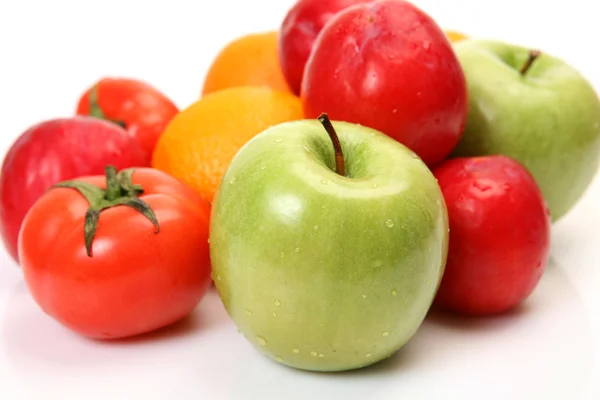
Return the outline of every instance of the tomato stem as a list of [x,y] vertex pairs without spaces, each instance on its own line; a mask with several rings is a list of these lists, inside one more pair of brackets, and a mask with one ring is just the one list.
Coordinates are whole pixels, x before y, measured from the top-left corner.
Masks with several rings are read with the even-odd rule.
[[155,227],[154,234],[159,233],[160,227],[156,215],[149,205],[138,197],[144,193],[142,186],[131,183],[134,169],[126,169],[118,172],[114,166],[110,165],[105,167],[106,185],[106,189],[103,189],[90,183],[79,180],[71,180],[59,183],[54,186],[56,188],[69,188],[77,190],[88,202],[89,207],[85,215],[84,226],[84,242],[87,255],[92,258],[92,246],[99,223],[101,212],[107,209],[118,206],[127,206],[132,208],[146,217]]
[[346,176],[346,171],[344,157],[340,141],[334,128],[331,122],[328,117],[328,113],[323,113],[317,118],[321,123],[327,132],[332,142],[334,148],[335,156],[335,161],[336,165],[335,172],[342,176]]
[[105,198],[106,200],[111,201],[116,199],[121,196],[121,185],[117,178],[117,170],[114,166],[110,165],[105,167],[105,172],[107,187]]
[[536,59],[542,54],[539,50],[531,50],[529,53],[528,59],[527,60],[523,65],[520,70],[520,74],[523,76],[526,74],[533,64]]
[[117,120],[113,120],[107,117],[106,116],[103,111],[99,104],[98,97],[98,85],[94,85],[90,90],[89,95],[89,104],[90,108],[89,115],[97,118],[109,121],[118,125],[125,129],[127,128],[125,122]]

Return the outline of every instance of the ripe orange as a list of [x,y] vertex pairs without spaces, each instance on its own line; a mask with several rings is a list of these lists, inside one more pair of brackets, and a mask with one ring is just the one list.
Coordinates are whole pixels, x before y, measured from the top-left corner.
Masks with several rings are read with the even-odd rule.
[[250,139],[272,125],[304,118],[300,99],[291,93],[281,92],[262,87],[237,87],[223,90],[207,95],[176,115],[171,121],[157,143],[153,155],[152,166],[169,174],[183,181],[211,202],[222,177],[236,153]]
[[460,32],[456,31],[449,30],[445,32],[447,37],[449,38],[450,42],[454,43],[459,41],[467,39],[468,37],[464,34]]
[[218,54],[211,65],[205,79],[202,94],[205,95],[212,92],[227,88],[239,86],[266,86],[275,90],[290,91],[280,66],[278,51],[278,32],[256,33],[240,37],[227,44]]

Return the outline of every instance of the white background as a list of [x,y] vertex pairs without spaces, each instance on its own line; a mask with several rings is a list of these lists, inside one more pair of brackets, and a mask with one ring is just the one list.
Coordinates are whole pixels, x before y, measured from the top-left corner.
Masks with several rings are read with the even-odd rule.
[[[145,339],[115,344],[92,343],[69,333],[45,316],[28,297],[20,272],[2,252],[0,257],[0,399],[266,399],[288,397],[294,399],[484,399],[600,399],[600,181],[599,177],[576,208],[553,228],[552,258],[545,277],[522,313],[492,319],[468,320],[432,315],[407,347],[389,361],[367,370],[346,374],[315,374],[298,372],[275,364],[259,355],[235,332],[214,292],[205,299],[188,322]],[[53,1],[9,0],[0,2],[0,150],[3,154],[18,134],[37,121],[72,114],[81,91],[101,76],[131,76],[150,82],[168,95],[182,108],[197,100],[209,62],[226,42],[244,33],[277,29],[292,0],[145,1]],[[459,1],[423,0],[414,2],[430,13],[443,28],[457,29],[474,36],[493,38],[536,47],[562,57],[581,70],[599,88],[600,66],[597,43],[600,31],[592,1]]]

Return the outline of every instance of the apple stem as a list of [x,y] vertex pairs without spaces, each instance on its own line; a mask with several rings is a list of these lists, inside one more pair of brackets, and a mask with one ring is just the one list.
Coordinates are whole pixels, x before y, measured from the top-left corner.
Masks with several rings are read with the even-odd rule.
[[346,176],[346,172],[344,158],[340,141],[334,128],[329,118],[327,113],[323,113],[317,118],[321,123],[327,132],[332,142],[334,148],[335,154],[336,168],[335,172],[342,176]]
[[530,68],[536,59],[540,56],[541,52],[542,51],[536,50],[532,50],[529,52],[529,56],[527,60],[523,65],[520,70],[520,75],[524,76]]

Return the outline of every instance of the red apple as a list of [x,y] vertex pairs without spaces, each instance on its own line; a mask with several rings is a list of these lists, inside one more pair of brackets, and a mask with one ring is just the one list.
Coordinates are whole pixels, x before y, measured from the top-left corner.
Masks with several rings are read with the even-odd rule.
[[23,219],[31,207],[45,191],[58,182],[83,176],[103,174],[106,164],[112,164],[120,170],[127,167],[144,166],[146,161],[145,154],[139,144],[119,125],[93,117],[78,117],[61,118],[44,121],[31,127],[21,134],[8,151],[2,164],[0,180],[0,232],[6,248],[14,260],[18,261],[18,237]]
[[465,125],[468,111],[466,81],[460,64],[445,33],[432,18],[411,3],[400,0],[381,0],[350,7],[333,16],[318,36],[304,72],[301,95],[306,117],[313,118],[326,111],[332,119],[358,123],[381,131],[407,146],[431,166],[443,161],[458,143]]
[[487,315],[507,311],[517,306],[531,294],[543,275],[549,255],[551,223],[547,206],[540,190],[530,173],[519,163],[509,157],[497,155],[468,158],[450,159],[434,170],[446,202],[449,216],[450,237],[447,264],[434,304],[442,308],[471,315]]
[[302,78],[306,62],[312,49],[315,39],[326,23],[338,12],[352,5],[369,2],[373,0],[299,0],[288,12],[280,28],[279,45],[279,57],[283,73],[289,86],[296,94],[300,93]]

